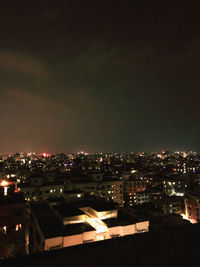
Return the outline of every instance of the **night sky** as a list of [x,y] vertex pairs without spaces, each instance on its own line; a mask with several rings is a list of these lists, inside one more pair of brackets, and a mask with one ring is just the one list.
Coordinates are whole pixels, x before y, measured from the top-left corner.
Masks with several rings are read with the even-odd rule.
[[82,150],[88,152],[101,151],[156,151],[165,149],[174,150],[199,150],[200,144],[200,1],[154,0],[111,1],[63,0],[0,0],[0,153],[29,152],[75,152]]

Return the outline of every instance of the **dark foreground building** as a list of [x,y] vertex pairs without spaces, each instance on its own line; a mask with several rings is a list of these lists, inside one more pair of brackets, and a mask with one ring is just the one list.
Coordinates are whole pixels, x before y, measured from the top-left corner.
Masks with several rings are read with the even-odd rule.
[[27,230],[26,209],[26,204],[22,193],[18,191],[15,184],[5,181],[0,181],[0,259],[8,257],[13,257],[19,255],[26,255],[28,246]]
[[55,250],[49,251],[31,256],[27,256],[4,260],[5,261],[0,262],[0,266],[62,266],[95,266],[99,267],[106,266],[162,266],[199,266],[199,250],[200,228],[200,224],[195,225],[191,225],[174,228],[162,229],[146,233],[118,238],[108,240]]

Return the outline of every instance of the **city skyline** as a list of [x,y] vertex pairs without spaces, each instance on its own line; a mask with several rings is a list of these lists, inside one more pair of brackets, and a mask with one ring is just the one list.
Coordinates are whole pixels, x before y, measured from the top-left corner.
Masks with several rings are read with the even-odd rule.
[[136,153],[140,151],[183,150],[198,150],[200,146],[199,105],[199,71],[198,64],[200,57],[199,11],[199,1],[195,1],[151,2],[144,0],[139,2],[104,1],[92,3],[85,1],[28,1],[14,1],[3,0],[0,4],[0,22],[1,26],[0,45],[0,119],[1,127],[0,136],[1,142],[0,153],[14,153],[18,151],[31,151],[53,153],[65,151],[76,152],[83,150],[91,153],[97,151],[132,151]]

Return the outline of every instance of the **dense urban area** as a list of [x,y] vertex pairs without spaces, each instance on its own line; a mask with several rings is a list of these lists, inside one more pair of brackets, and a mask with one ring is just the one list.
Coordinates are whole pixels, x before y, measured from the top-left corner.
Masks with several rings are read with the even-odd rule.
[[0,156],[0,259],[24,255],[33,255],[37,253],[88,243],[138,234],[147,232],[164,230],[171,227],[180,227],[191,224],[198,224],[200,217],[200,155],[195,152],[175,152],[165,151],[158,153],[96,153],[90,154],[82,151],[76,154],[72,153],[51,154],[21,153]]

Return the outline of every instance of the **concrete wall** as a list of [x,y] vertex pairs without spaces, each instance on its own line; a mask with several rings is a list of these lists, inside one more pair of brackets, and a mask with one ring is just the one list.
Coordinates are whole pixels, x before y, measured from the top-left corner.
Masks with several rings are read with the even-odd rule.
[[81,244],[83,243],[83,239],[82,234],[77,234],[79,235],[65,236],[64,238],[63,247],[67,247],[76,245]]
[[92,240],[96,241],[96,230],[92,231],[85,232],[81,235],[83,235],[83,242],[88,242],[86,241]]
[[85,232],[81,234],[62,237],[58,237],[45,240],[45,250],[54,249],[59,246],[62,247],[68,247],[77,245],[88,242],[94,242],[98,240],[109,239],[114,237],[112,236],[122,236],[135,234],[141,231],[148,231],[149,225],[149,221],[144,221],[146,222],[141,222],[134,224],[124,226],[120,226],[110,227],[107,233],[96,233],[96,230],[92,231]]
[[113,235],[118,236],[116,235],[120,235],[121,237],[122,233],[122,227],[120,226],[115,226],[117,227],[113,227],[109,228],[109,233],[111,237],[111,239]]
[[47,239],[45,241],[45,246],[44,250],[49,250],[54,248],[55,247],[59,247],[59,245],[61,249],[63,246],[63,237],[60,236],[58,237]]
[[122,230],[121,228],[122,232],[122,236],[127,235],[129,235],[137,233],[136,229],[135,224],[133,224],[131,225],[121,226]]
[[145,230],[148,231],[149,229],[149,221],[143,221],[145,222],[140,222],[136,223],[136,227],[137,231]]

